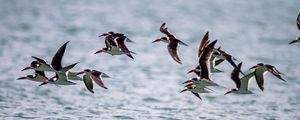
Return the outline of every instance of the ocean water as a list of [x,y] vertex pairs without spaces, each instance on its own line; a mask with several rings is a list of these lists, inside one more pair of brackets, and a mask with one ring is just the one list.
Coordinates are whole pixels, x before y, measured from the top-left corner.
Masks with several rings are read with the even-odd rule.
[[[78,119],[83,120],[98,119],[155,120],[192,120],[196,119],[211,120],[234,120],[238,119],[249,120],[300,120],[300,78],[299,74],[300,68],[300,44],[288,45],[291,40],[300,35],[295,23],[296,18],[300,10],[299,6],[300,0],[212,0],[167,1],[157,0],[117,0],[113,1],[95,0],[84,1],[76,0],[72,1],[8,0],[0,0],[0,70],[1,74],[0,81],[0,119],[8,120],[13,119],[19,120],[24,119]],[[248,74],[250,66],[261,62],[275,65],[283,74],[287,84],[268,74],[265,77],[265,91],[261,93],[254,80],[249,87],[256,94],[250,95],[223,95],[228,89],[213,88],[217,93],[202,94],[202,102],[189,92],[179,93],[184,87],[181,83],[194,76],[185,73],[197,64],[197,50],[199,43],[206,31],[210,31],[210,40],[218,39],[217,45],[244,63],[242,70]],[[78,85],[72,86],[60,86],[50,85],[39,87],[39,83],[28,81],[17,81],[18,77],[33,73],[33,71],[20,72],[21,70],[32,61],[32,55],[44,58],[49,62],[56,51],[63,43],[70,40],[63,61],[63,65],[80,62],[73,70],[78,71],[87,68],[103,71],[113,78],[103,80],[109,89],[105,90],[94,85],[94,95],[89,92],[81,81],[77,81]],[[94,55],[93,53],[104,46],[104,41],[96,36],[107,31],[123,32],[136,43],[128,45],[129,49],[137,53],[133,61],[126,56],[112,56],[105,54]],[[151,44],[153,40],[162,35],[159,31],[159,27],[165,21],[169,30],[181,40],[187,43],[189,47],[179,46],[179,55],[182,60],[182,65],[177,64],[172,60],[167,51],[166,44],[162,43]],[[234,83],[229,79],[232,68],[227,62],[218,67],[226,73],[213,74],[213,79],[218,83],[230,88],[234,88]]]

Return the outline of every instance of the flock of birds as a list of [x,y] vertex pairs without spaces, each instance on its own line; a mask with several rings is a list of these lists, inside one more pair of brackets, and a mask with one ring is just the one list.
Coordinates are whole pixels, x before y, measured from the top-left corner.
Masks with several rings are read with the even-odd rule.
[[[260,90],[264,91],[264,74],[268,72],[270,73],[279,79],[285,82],[285,80],[281,76],[282,73],[277,70],[274,66],[267,64],[259,63],[250,68],[254,71],[247,74],[244,74],[241,69],[243,63],[236,64],[237,59],[228,53],[222,50],[221,47],[215,47],[217,40],[211,41],[209,39],[209,32],[207,32],[200,43],[198,51],[199,64],[187,73],[194,73],[198,76],[184,82],[185,86],[181,92],[189,91],[201,100],[200,93],[206,93],[215,92],[209,87],[212,86],[227,88],[218,84],[212,80],[212,73],[219,73],[224,72],[215,67],[226,61],[233,67],[231,74],[232,81],[236,84],[236,88],[230,89],[225,95],[230,93],[239,94],[250,94],[254,93],[249,90],[249,81],[254,77]],[[82,80],[88,90],[94,94],[93,85],[95,83],[102,88],[107,89],[103,82],[103,78],[111,78],[106,74],[96,70],[85,69],[79,72],[72,72],[71,70],[77,63],[75,63],[62,67],[62,60],[69,40],[59,48],[52,58],[51,65],[44,60],[35,56],[31,56],[34,60],[26,67],[22,71],[30,69],[34,70],[35,74],[18,78],[18,80],[25,79],[41,83],[40,86],[48,84],[61,85],[76,85],[75,81]],[[103,52],[112,55],[126,55],[134,60],[132,54],[137,54],[129,50],[125,44],[127,42],[134,43],[128,37],[121,33],[109,32],[99,35],[99,37],[104,37],[106,47],[99,50],[94,54],[102,53]],[[167,48],[170,55],[175,62],[182,64],[177,52],[177,49],[179,45],[189,46],[178,39],[170,32],[166,26],[166,23],[163,23],[160,28],[160,32],[167,36],[159,37],[151,43],[162,42],[168,43]],[[44,72],[54,72],[55,76],[48,78]],[[300,30],[300,12],[296,21],[298,29]],[[300,37],[298,37],[288,44],[300,43]],[[244,76],[240,78],[240,72]],[[78,76],[84,74],[81,78]]]

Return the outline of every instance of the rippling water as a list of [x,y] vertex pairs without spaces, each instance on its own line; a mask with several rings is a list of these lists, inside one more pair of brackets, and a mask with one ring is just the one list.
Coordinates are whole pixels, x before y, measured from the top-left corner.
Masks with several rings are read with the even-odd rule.
[[[0,118],[5,119],[135,119],[162,119],[166,120],[189,119],[246,119],[250,120],[257,119],[300,119],[300,96],[299,55],[300,45],[287,45],[289,41],[300,35],[299,31],[296,29],[295,20],[299,10],[299,0],[254,0],[250,1],[244,0],[192,0],[188,1],[134,0],[98,1],[94,0],[86,1],[73,1],[1,0],[0,9],[0,68],[1,73],[0,82]],[[217,44],[244,63],[243,70],[248,73],[248,68],[254,64],[262,62],[274,65],[285,74],[284,78],[289,82],[284,83],[269,74],[265,78],[265,91],[261,92],[254,81],[249,88],[257,94],[244,96],[236,95],[223,96],[225,89],[215,88],[216,93],[202,95],[204,101],[200,101],[190,93],[178,93],[184,86],[180,84],[194,75],[185,74],[189,69],[197,64],[197,58],[196,51],[200,40],[206,31],[210,31],[210,38],[219,40]],[[27,81],[20,81],[14,80],[23,75],[32,74],[32,71],[20,72],[22,68],[32,61],[31,55],[39,56],[50,61],[52,56],[58,47],[68,40],[71,40],[67,48],[63,64],[70,64],[76,62],[81,62],[74,68],[75,72],[85,68],[96,69],[108,73],[113,78],[103,80],[109,89],[105,90],[95,85],[95,94],[89,93],[82,82],[75,86],[57,87],[53,85],[38,87],[38,83]],[[94,55],[95,51],[104,46],[104,42],[96,36],[107,31],[114,31],[126,33],[136,44],[127,44],[131,50],[137,53],[134,61],[125,56],[111,56],[106,54]],[[154,39],[162,35],[158,29],[162,22],[166,22],[170,30],[179,38],[190,45],[189,47],[180,46],[179,50],[183,65],[176,64],[169,56],[165,44],[150,44]],[[232,69],[228,64],[223,64],[219,68],[227,72],[213,75],[215,81],[229,88],[235,87],[229,76]]]

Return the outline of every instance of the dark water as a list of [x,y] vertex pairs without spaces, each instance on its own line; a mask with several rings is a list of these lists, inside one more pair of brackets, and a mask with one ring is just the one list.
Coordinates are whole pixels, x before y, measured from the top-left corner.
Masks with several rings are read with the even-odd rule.
[[[286,45],[289,41],[300,35],[300,32],[296,29],[295,20],[298,13],[300,1],[296,0],[255,0],[251,1],[241,0],[207,0],[175,1],[148,0],[144,1],[135,0],[99,1],[94,0],[86,1],[75,1],[1,0],[0,9],[0,68],[1,75],[0,80],[0,118],[5,119],[127,119],[161,119],[166,120],[189,119],[244,119],[250,120],[257,119],[265,119],[269,120],[276,119],[300,119],[300,96],[299,55],[300,45]],[[243,62],[243,71],[248,72],[248,68],[257,63],[262,62],[274,65],[285,74],[284,78],[289,82],[284,83],[269,74],[265,77],[265,91],[261,93],[255,82],[251,82],[251,90],[257,94],[244,96],[234,95],[223,96],[226,90],[221,88],[212,88],[218,93],[204,94],[202,102],[189,93],[178,93],[184,87],[180,84],[194,75],[185,75],[189,69],[197,64],[197,58],[196,51],[200,40],[206,31],[210,31],[210,38],[219,40],[217,44]],[[79,85],[57,87],[53,85],[38,87],[38,83],[27,81],[20,81],[14,80],[23,75],[32,74],[32,71],[20,72],[31,60],[30,55],[42,57],[49,61],[58,47],[70,39],[63,63],[68,64],[75,62],[81,62],[74,68],[75,72],[85,68],[96,69],[108,73],[113,78],[103,80],[109,89],[105,90],[95,86],[95,94],[89,94],[82,82],[78,82]],[[114,31],[126,33],[136,44],[127,44],[131,50],[138,53],[133,61],[125,56],[111,56],[106,54],[94,55],[93,53],[104,46],[104,42],[96,36],[107,31]],[[179,38],[190,45],[189,47],[180,46],[179,52],[184,65],[177,65],[169,56],[165,44],[150,44],[153,40],[161,35],[158,29],[162,22],[166,22],[170,30]],[[213,75],[215,81],[229,88],[235,87],[229,76],[232,69],[229,65],[225,64],[219,68],[227,72]]]

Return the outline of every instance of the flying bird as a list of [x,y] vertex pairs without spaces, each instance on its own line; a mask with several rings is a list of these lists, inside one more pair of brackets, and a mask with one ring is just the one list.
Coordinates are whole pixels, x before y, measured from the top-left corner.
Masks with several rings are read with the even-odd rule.
[[[299,31],[300,29],[300,14],[299,12],[297,19],[296,20],[296,24]],[[296,37],[294,40],[289,43],[290,44],[299,43],[300,41],[300,37]]]
[[236,69],[235,67],[231,74],[231,80],[235,82],[236,88],[234,89],[232,89],[225,93],[225,95],[230,94],[228,93],[243,94],[252,94],[251,90],[250,92],[249,90],[249,86],[251,78],[254,76],[254,72],[252,72],[248,74],[241,78],[239,76],[239,72],[240,74],[239,70],[241,69],[242,63],[240,63]]
[[93,81],[98,85],[103,88],[106,89],[108,89],[104,84],[102,80],[102,76],[103,77],[109,78],[110,77],[106,74],[102,72],[94,70],[86,69],[82,71],[76,74],[79,74],[77,75],[85,73],[84,77],[83,75],[83,80],[85,84],[87,89],[92,93],[94,93],[93,88]]
[[77,83],[72,82],[67,79],[67,72],[74,67],[77,63],[72,64],[64,67],[62,67],[62,61],[65,51],[66,47],[69,42],[68,40],[66,43],[61,46],[52,58],[51,65],[52,67],[55,71],[55,76],[44,82],[39,86],[44,85],[50,82],[51,82],[58,85],[74,85]]
[[274,66],[267,64],[259,63],[257,64],[250,68],[250,69],[254,69],[254,75],[256,79],[256,81],[260,89],[263,91],[264,89],[263,84],[264,86],[264,74],[267,72],[269,72],[276,77],[281,80],[285,82],[286,82],[286,80],[282,78],[280,74],[283,74],[277,70]]
[[176,38],[173,34],[169,32],[167,28],[165,26],[166,23],[163,23],[160,28],[160,32],[164,33],[167,37],[162,37],[158,39],[157,39],[154,41],[152,42],[164,41],[168,43],[167,47],[168,49],[168,51],[174,61],[180,64],[182,64],[180,58],[178,57],[178,53],[177,48],[178,50],[178,44],[182,44],[183,45],[188,46],[188,45]]

